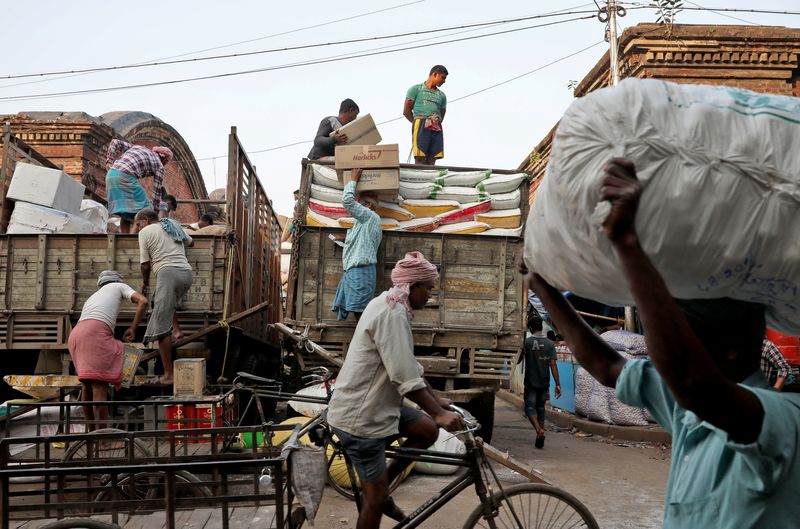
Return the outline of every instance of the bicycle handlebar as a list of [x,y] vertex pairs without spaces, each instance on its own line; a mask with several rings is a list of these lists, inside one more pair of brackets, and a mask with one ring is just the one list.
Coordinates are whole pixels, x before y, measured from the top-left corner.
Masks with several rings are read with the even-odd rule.
[[476,418],[468,411],[452,403],[449,407],[451,411],[458,413],[462,417],[467,428],[463,431],[458,433],[465,433],[477,431],[480,427],[480,425]]

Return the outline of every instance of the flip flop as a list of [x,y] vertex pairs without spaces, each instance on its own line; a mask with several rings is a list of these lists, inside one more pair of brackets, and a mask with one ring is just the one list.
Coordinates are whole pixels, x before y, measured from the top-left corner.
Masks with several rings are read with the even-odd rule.
[[545,435],[538,435],[536,438],[535,442],[535,446],[538,450],[539,449],[543,448],[545,439]]

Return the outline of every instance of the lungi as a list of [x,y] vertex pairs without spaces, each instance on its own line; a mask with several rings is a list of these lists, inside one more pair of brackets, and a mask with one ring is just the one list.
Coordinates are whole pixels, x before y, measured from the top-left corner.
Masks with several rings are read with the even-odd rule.
[[121,384],[124,355],[124,343],[115,339],[112,331],[108,324],[99,320],[87,319],[79,321],[70,333],[68,341],[68,349],[77,373],[79,380],[94,380],[112,383],[118,388]]
[[156,287],[153,299],[153,309],[150,316],[143,341],[145,343],[156,342],[171,334],[173,330],[172,321],[173,316],[181,300],[186,294],[191,286],[193,279],[192,271],[187,269],[165,266],[156,272]]
[[126,220],[133,220],[133,217],[140,211],[147,208],[152,208],[152,204],[148,198],[146,192],[135,176],[115,169],[108,171],[106,178],[106,189],[109,215],[118,215]]
[[349,312],[362,313],[374,296],[376,281],[376,268],[374,264],[353,267],[345,271],[339,283],[331,310],[337,313],[337,319],[342,320],[346,319]]

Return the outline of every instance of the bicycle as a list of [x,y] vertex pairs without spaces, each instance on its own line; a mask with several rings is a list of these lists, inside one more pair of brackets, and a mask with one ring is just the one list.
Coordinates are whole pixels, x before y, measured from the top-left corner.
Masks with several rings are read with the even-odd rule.
[[[466,520],[464,529],[481,528],[496,529],[510,527],[519,529],[576,528],[599,529],[597,522],[586,506],[569,493],[550,485],[527,483],[504,487],[491,466],[484,452],[482,439],[473,434],[481,427],[468,412],[452,404],[449,408],[463,416],[467,429],[457,434],[462,436],[466,447],[466,454],[455,454],[425,450],[389,447],[386,451],[389,458],[456,465],[464,468],[454,479],[394,526],[394,529],[416,528],[462,491],[474,484],[480,503]],[[348,456],[344,452],[344,460],[351,479],[355,480],[355,472]],[[352,490],[359,512],[362,504],[360,491],[356,487]]]

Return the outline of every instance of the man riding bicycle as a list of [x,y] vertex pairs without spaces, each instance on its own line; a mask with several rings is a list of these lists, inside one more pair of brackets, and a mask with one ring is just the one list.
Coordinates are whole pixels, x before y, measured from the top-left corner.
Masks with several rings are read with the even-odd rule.
[[[464,428],[461,416],[444,408],[452,403],[448,399],[437,398],[423,377],[422,367],[414,360],[414,345],[411,327],[412,311],[424,308],[439,275],[437,269],[418,252],[410,252],[396,264],[391,275],[393,287],[372,300],[367,306],[356,328],[328,408],[328,422],[340,440],[361,481],[363,500],[356,529],[378,529],[382,513],[401,521],[405,516],[388,495],[389,484],[410,464],[409,460],[394,460],[387,468],[385,452],[386,446],[399,437],[406,437],[403,447],[425,449],[432,445],[438,437],[438,426],[453,432]],[[405,396],[419,405],[429,416],[402,403]]]

